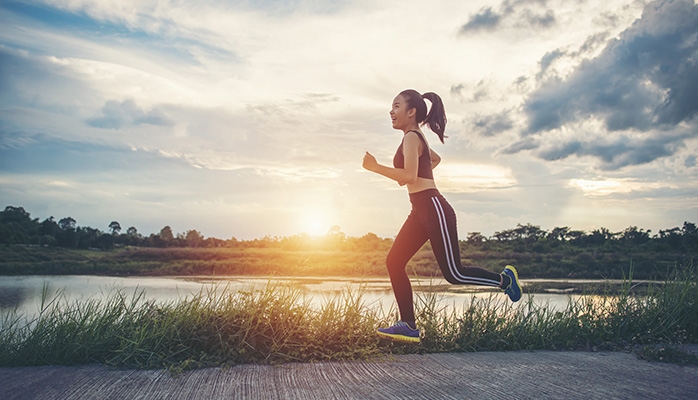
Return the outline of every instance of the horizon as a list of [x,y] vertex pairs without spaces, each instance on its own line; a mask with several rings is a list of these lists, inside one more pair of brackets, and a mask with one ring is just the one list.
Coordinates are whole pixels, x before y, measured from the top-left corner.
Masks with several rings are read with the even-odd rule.
[[604,227],[615,233],[633,225],[656,233],[698,219],[698,0],[659,1],[602,0],[493,0],[424,2],[290,0],[218,2],[136,1],[7,0],[0,7],[0,200],[36,215],[75,218],[79,225],[104,230],[112,220],[152,234],[169,225],[175,233],[195,229],[206,237],[252,239],[267,236],[322,235],[336,225],[349,236],[394,237],[411,209],[405,188],[360,168],[364,151],[373,153],[380,163],[389,165],[401,135],[391,128],[388,112],[394,96],[405,88],[440,94],[448,119],[445,145],[425,129],[427,140],[444,161],[434,170],[436,185],[455,209],[462,241],[470,231],[489,236],[520,224],[533,224],[545,230],[566,226],[587,232]]
[[[306,232],[298,232],[293,234],[281,236],[269,234],[253,238],[239,238],[234,236],[226,238],[202,235],[202,239],[207,239],[211,238],[224,241],[232,240],[247,241],[270,239],[282,239],[300,237],[306,236],[310,239],[318,239],[327,237],[334,234],[341,234],[349,238],[357,238],[372,234],[381,239],[393,239],[395,235],[388,237],[381,236],[369,231],[358,235],[348,235],[338,226],[332,226],[325,233],[313,234]],[[24,207],[7,205],[3,210],[12,207],[20,208],[29,214],[32,221],[37,221],[40,223],[51,218],[57,223],[64,218],[72,218],[76,223],[76,228],[89,228],[96,229],[104,233],[108,233],[107,231],[112,222],[117,222],[120,227],[120,234],[125,235],[127,230],[132,227],[136,228],[137,232],[141,237],[146,238],[152,235],[159,235],[163,229],[171,225],[166,225],[154,232],[144,233],[135,225],[124,226],[118,221],[112,220],[107,226],[107,230],[103,230],[98,227],[86,225],[80,225],[77,218],[70,216],[57,217],[53,216],[45,217],[33,217],[30,211],[25,209]],[[681,230],[688,224],[696,224],[692,221],[685,221],[679,226],[665,227],[656,231],[635,225],[631,225],[619,231],[608,230],[611,236],[619,235],[629,229],[635,228],[640,232],[646,232],[650,238],[660,237],[660,232],[664,230],[678,229]],[[506,228],[491,235],[483,235],[486,239],[490,240],[494,239],[496,234],[506,231],[515,230],[516,228],[530,226],[538,228],[544,233],[549,234],[553,229],[560,228],[566,228],[571,232],[580,231],[587,235],[596,230],[581,230],[571,226],[555,227],[548,229],[532,223],[517,223],[515,227]],[[174,237],[185,236],[187,232],[192,230],[202,233],[197,228],[189,228],[182,231],[171,230]],[[466,235],[461,235],[458,240],[465,241],[470,233],[478,233],[483,234],[480,232],[467,232]],[[597,230],[602,230],[607,229],[606,227],[601,227]]]

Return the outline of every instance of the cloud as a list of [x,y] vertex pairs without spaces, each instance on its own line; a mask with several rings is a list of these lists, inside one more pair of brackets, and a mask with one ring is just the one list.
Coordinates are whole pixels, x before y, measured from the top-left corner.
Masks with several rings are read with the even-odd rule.
[[[538,77],[542,80],[538,88],[529,94],[522,107],[527,119],[527,126],[522,132],[523,137],[533,135],[551,138],[536,143],[555,143],[538,152],[539,156],[546,160],[560,160],[572,155],[597,157],[606,168],[620,168],[624,166],[642,164],[671,155],[684,146],[685,141],[698,135],[695,125],[698,105],[698,6],[691,0],[677,1],[654,1],[646,6],[640,19],[614,39],[594,58],[581,61],[570,73],[562,77],[548,71],[552,63],[561,58],[584,53],[602,41],[604,36],[598,34],[589,38],[577,52],[566,52],[559,49],[546,53],[539,63]],[[560,132],[578,129],[590,121],[599,121],[601,125],[599,132],[580,135],[560,141]],[[526,146],[513,144],[506,152],[532,148],[532,142],[528,141]],[[640,137],[631,132],[642,133]]]
[[563,159],[572,155],[597,157],[603,164],[602,169],[611,170],[618,169],[630,165],[639,165],[648,163],[660,158],[672,155],[680,148],[684,147],[683,142],[690,137],[690,132],[678,135],[666,134],[642,138],[633,138],[623,135],[607,141],[600,139],[587,142],[572,140],[545,147],[538,152],[538,156],[549,161]]
[[101,111],[102,115],[98,117],[91,118],[87,120],[88,124],[95,127],[118,130],[124,127],[130,127],[145,124],[160,126],[172,126],[174,123],[165,113],[156,108],[146,111],[137,106],[133,99],[129,99],[122,102],[111,100],[106,102]]
[[558,59],[565,56],[567,53],[559,49],[556,49],[545,54],[541,59],[539,63],[539,72],[536,78],[540,79],[545,76],[552,64]]
[[476,14],[470,17],[470,20],[460,28],[460,34],[465,34],[473,31],[486,30],[492,30],[498,26],[503,16],[493,11],[491,7],[487,7],[482,9]]
[[698,112],[698,41],[698,6],[691,1],[656,1],[645,8],[642,18],[622,34],[620,38],[612,41],[598,57],[584,62],[566,79],[547,81],[529,96],[524,106],[529,119],[527,133],[535,133],[559,128],[565,124],[591,115],[603,119],[608,130],[615,131],[631,129],[646,131],[691,120]]
[[687,156],[684,162],[684,166],[687,168],[692,168],[696,166],[697,164],[697,156],[695,155],[689,155],[691,156]]
[[521,151],[537,149],[539,146],[538,140],[534,138],[530,137],[526,137],[518,141],[507,146],[500,150],[501,154],[515,154],[521,152]]
[[481,79],[477,84],[473,86],[462,83],[456,85],[452,85],[450,92],[451,96],[459,99],[464,102],[473,103],[489,98],[491,95],[492,90],[491,88],[492,84],[488,83]]
[[157,152],[132,149],[123,145],[119,146],[99,143],[80,142],[52,137],[45,135],[28,135],[24,133],[0,131],[0,173],[37,173],[46,172],[51,174],[82,173],[88,171],[97,173],[109,171],[126,172],[135,172],[157,168],[168,169],[173,169],[175,165],[186,166],[183,160],[165,157]]
[[514,124],[510,111],[507,110],[500,113],[477,116],[471,121],[474,129],[482,135],[488,137],[494,136],[500,133],[504,132],[513,128]]
[[480,31],[492,31],[505,24],[509,24],[516,28],[528,29],[529,28],[548,28],[552,26],[556,23],[556,17],[552,9],[546,9],[547,4],[547,0],[505,0],[500,6],[498,11],[494,11],[492,7],[484,7],[477,13],[471,16],[467,23],[461,26],[459,34],[464,35]]

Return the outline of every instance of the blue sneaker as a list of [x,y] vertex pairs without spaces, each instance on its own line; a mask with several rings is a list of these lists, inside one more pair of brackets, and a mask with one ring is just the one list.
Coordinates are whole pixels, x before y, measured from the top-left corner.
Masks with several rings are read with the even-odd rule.
[[521,287],[519,281],[517,270],[511,265],[507,265],[502,273],[510,277],[511,281],[510,285],[503,291],[507,294],[511,300],[511,301],[515,302],[519,301],[522,295]]
[[416,343],[420,343],[420,333],[419,329],[413,329],[406,323],[402,321],[397,321],[393,326],[386,328],[378,328],[377,332],[379,336],[381,336],[392,340],[405,342]]

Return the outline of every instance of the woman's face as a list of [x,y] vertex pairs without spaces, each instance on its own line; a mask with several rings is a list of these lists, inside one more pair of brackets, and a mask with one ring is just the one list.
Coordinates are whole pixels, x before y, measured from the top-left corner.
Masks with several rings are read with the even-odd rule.
[[390,112],[390,116],[392,121],[392,125],[394,129],[403,130],[407,129],[414,124],[412,120],[414,120],[414,115],[416,111],[413,107],[412,112],[408,109],[408,105],[405,98],[399,94],[393,101],[392,107]]

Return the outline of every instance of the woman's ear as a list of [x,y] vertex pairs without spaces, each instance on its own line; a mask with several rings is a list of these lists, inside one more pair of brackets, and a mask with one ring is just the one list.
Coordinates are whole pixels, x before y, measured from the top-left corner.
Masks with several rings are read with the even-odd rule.
[[409,109],[407,113],[407,116],[410,118],[416,117],[416,112],[417,112],[416,108],[412,107],[414,108]]

